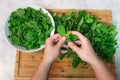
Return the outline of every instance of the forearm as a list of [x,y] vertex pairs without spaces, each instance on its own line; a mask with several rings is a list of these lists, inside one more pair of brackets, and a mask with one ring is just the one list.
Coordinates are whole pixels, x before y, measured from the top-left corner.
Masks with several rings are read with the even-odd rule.
[[37,69],[33,75],[32,78],[32,80],[47,80],[48,78],[48,76],[52,63],[49,62],[44,59],[43,59],[39,65]]
[[91,63],[91,65],[96,75],[96,78],[99,80],[116,80],[115,76],[114,75],[107,67],[100,59],[96,57],[95,61],[93,62],[95,63]]

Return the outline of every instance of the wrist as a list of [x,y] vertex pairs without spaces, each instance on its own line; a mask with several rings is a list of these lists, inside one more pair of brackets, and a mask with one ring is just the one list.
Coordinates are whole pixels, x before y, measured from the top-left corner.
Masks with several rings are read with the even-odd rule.
[[91,65],[95,65],[94,64],[99,61],[99,59],[95,52],[91,53],[94,55],[91,56],[91,60],[88,61],[90,62],[87,62]]
[[45,57],[45,55],[42,60],[42,62],[46,63],[48,65],[52,65],[54,61],[49,57]]
[[41,62],[43,65],[50,66],[52,65],[52,60],[51,62],[48,58],[44,58],[44,56]]
[[97,64],[100,60],[97,56],[96,54],[92,59],[93,60],[88,63],[92,66],[93,66]]

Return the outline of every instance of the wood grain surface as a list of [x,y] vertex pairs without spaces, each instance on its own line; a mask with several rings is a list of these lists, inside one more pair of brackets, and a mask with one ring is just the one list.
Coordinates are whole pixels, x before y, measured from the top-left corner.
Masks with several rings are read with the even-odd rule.
[[[57,60],[52,66],[52,67],[49,74],[49,80],[96,80],[95,75],[90,65],[79,65],[77,68],[73,69],[71,65],[71,61],[68,59],[64,58],[61,62],[58,58]],[[16,51],[16,60],[15,71],[15,75],[14,80],[30,80],[31,75],[32,75],[36,68],[39,64],[43,57],[44,50],[43,50],[36,52],[32,53],[28,53],[19,51]],[[89,12],[97,18],[99,18],[101,22],[104,22],[109,25],[112,23],[112,12],[108,10],[87,10],[85,11]],[[112,70],[115,74],[115,66],[114,59],[113,57],[113,62],[110,63],[106,62],[105,63],[107,64],[108,68]],[[58,15],[61,15],[61,13],[67,13],[65,14],[69,13],[70,10],[49,10],[47,11],[54,12],[58,12]],[[80,11],[78,10],[74,10],[74,12]]]

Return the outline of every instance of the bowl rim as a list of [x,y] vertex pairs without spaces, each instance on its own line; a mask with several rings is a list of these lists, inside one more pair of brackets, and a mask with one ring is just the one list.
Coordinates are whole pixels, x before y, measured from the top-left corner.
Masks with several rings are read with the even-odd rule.
[[[8,37],[8,24],[9,26],[8,22],[9,18],[11,14],[10,14],[7,19],[6,23],[5,24],[5,31],[4,29],[6,40],[7,38],[7,41],[9,44],[10,45],[17,50],[24,52],[35,52],[41,50],[45,47],[45,44],[40,46],[39,48],[35,49],[28,50],[23,47],[19,46],[13,45]],[[50,36],[54,35],[55,29],[55,24],[54,20],[52,16],[49,12],[50,11],[48,11],[44,8],[40,6],[36,5],[27,5],[29,6],[24,6],[20,8],[24,9],[28,7],[30,7],[36,10],[39,10],[41,8],[44,13],[48,13],[46,14],[50,17],[53,28],[54,27],[50,34]],[[15,10],[20,9],[18,8],[14,10],[10,13],[12,13],[13,11],[17,11]]]

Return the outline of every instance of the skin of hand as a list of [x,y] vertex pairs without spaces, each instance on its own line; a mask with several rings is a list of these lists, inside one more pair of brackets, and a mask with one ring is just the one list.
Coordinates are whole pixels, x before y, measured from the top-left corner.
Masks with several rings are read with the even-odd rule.
[[60,51],[60,48],[63,47],[61,46],[66,47],[64,46],[63,45],[66,39],[65,37],[62,37],[58,34],[56,34],[52,36],[46,40],[45,50],[44,51],[44,55],[42,60],[34,74],[33,73],[32,80],[48,80],[48,74],[50,70],[52,64],[58,57],[60,52],[61,53],[65,53],[68,51]]
[[[74,42],[69,42],[68,44],[71,49],[76,52],[81,59],[86,62],[90,64],[94,71],[96,75],[97,80],[116,80],[116,77],[115,76],[107,67],[97,56],[91,45],[90,41],[80,33],[75,31],[72,31],[72,34],[77,35],[79,38],[79,40],[73,43]],[[76,46],[78,45],[82,45],[80,47]]]
[[44,55],[43,59],[47,59],[48,61],[52,63],[57,59],[60,54],[58,53],[65,53],[68,51],[61,51],[60,49],[63,45],[66,39],[66,37],[62,37],[58,34],[55,34],[55,35],[47,39],[46,42],[44,53]]
[[[73,42],[69,42],[68,44],[71,49],[77,53],[80,58],[84,61],[88,63],[90,63],[94,62],[94,58],[95,60],[97,56],[96,56],[95,52],[92,47],[90,41],[80,33],[76,31],[71,31],[72,33],[73,34],[78,36],[79,40],[74,43]],[[77,45],[82,45],[79,47],[75,45]]]

